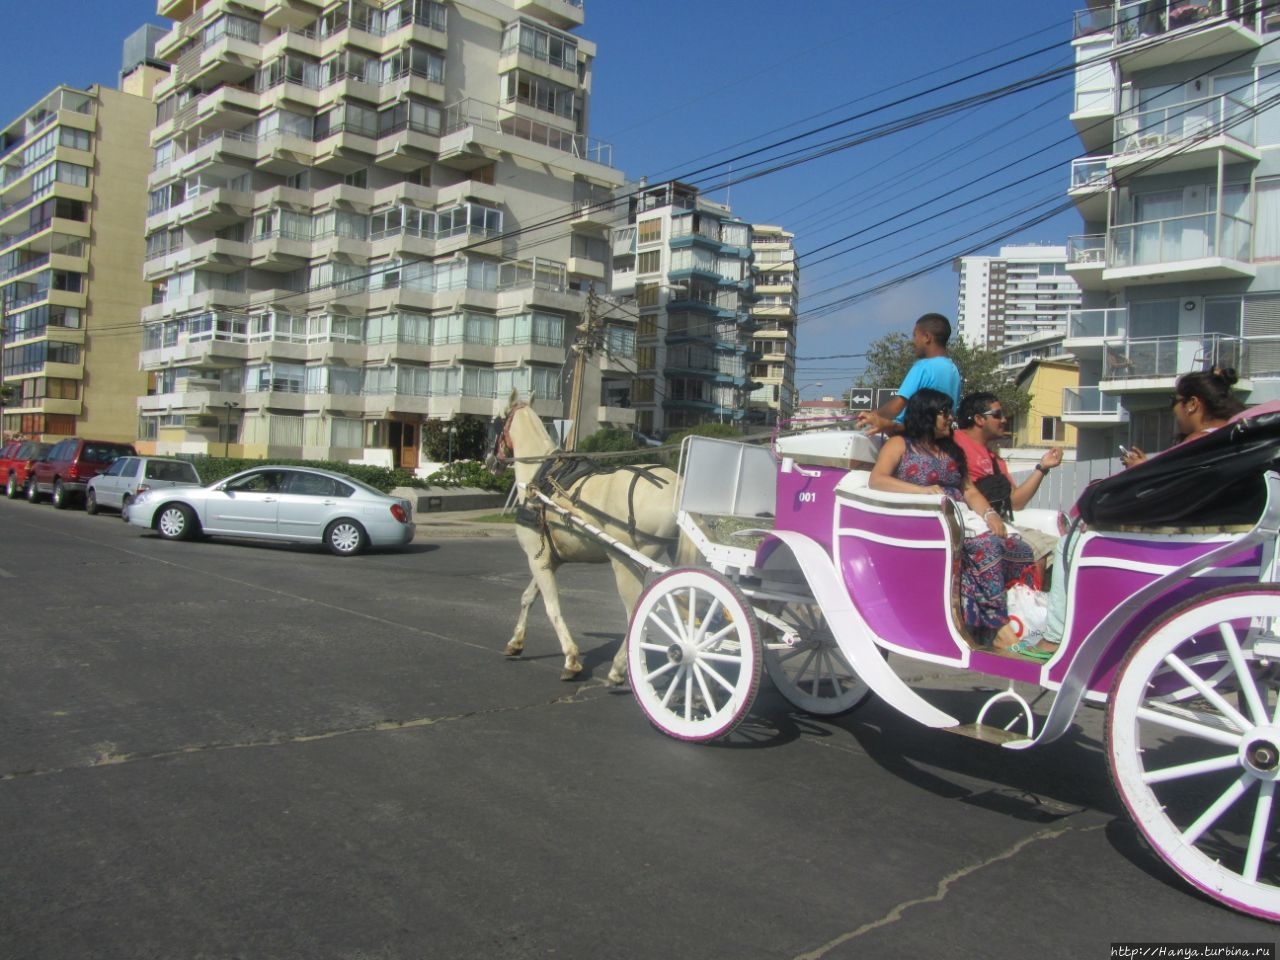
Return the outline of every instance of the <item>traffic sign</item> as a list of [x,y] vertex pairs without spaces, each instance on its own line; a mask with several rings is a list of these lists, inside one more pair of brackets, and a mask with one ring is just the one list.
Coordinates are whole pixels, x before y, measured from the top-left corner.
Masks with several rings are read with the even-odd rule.
[[855,388],[850,392],[849,399],[849,409],[853,412],[869,412],[873,407],[873,394],[871,389],[867,388]]
[[876,389],[875,403],[877,409],[884,405],[897,395],[897,388],[886,388],[882,387]]

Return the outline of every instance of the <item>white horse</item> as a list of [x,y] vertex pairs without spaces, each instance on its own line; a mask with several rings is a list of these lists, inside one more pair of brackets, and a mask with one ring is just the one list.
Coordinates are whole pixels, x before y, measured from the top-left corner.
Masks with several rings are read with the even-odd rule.
[[[564,654],[561,680],[574,680],[582,669],[579,651],[561,613],[555,573],[564,562],[611,563],[617,586],[629,619],[644,583],[644,573],[633,560],[577,529],[530,493],[535,488],[625,545],[653,559],[675,550],[678,534],[675,504],[677,476],[673,470],[658,466],[603,467],[578,458],[554,456],[558,451],[537,414],[513,392],[503,428],[494,450],[499,459],[515,456],[515,479],[521,494],[517,516],[517,539],[526,554],[533,579],[522,595],[518,621],[504,654],[516,658],[523,653],[528,611],[539,592]],[[625,642],[615,656],[607,680],[613,684],[625,683],[627,662]]]

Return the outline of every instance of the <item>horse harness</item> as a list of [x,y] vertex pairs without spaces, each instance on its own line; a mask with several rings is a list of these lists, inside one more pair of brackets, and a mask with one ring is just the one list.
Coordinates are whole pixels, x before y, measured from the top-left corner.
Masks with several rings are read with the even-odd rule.
[[[636,528],[635,493],[642,480],[662,489],[670,481],[654,473],[654,465],[607,465],[586,457],[552,457],[544,461],[527,487],[530,493],[538,491],[566,508],[608,523],[624,525],[633,543],[665,545],[669,548],[675,544],[677,537],[661,537]],[[624,521],[582,500],[582,489],[589,478],[621,472],[631,474],[627,495],[627,515]],[[516,522],[541,533],[544,547],[550,549],[553,562],[560,563],[561,559],[555,548],[547,504],[537,497],[527,495],[516,511]],[[541,556],[541,548],[535,558]]]

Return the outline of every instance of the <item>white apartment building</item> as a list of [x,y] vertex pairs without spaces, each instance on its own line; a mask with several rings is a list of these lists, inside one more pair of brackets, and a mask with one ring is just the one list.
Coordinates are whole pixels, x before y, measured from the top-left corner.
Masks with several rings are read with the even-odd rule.
[[1081,306],[1081,291],[1066,269],[1067,253],[1065,246],[1031,244],[1001,247],[998,256],[969,256],[958,258],[952,266],[959,275],[957,326],[959,334],[970,344],[996,350],[1034,337],[1065,331],[1067,315]]
[[636,323],[636,357],[628,400],[641,434],[659,436],[708,422],[736,422],[746,419],[746,400],[752,389],[748,366],[753,321],[752,225],[735,217],[727,206],[703,198],[695,187],[672,181],[650,187],[642,186],[630,195],[627,223],[613,230],[613,293],[630,299]]
[[748,421],[758,423],[772,424],[792,416],[796,363],[796,332],[799,304],[799,269],[794,246],[794,234],[778,226],[755,224],[750,228],[755,282],[755,299],[749,310],[755,326],[752,336],[750,378],[754,385],[749,394]]
[[[563,417],[565,356],[593,285],[605,282],[609,263],[608,225],[595,206],[622,182],[607,147],[587,135],[595,46],[571,32],[584,23],[583,0],[159,0],[159,12],[174,21],[155,51],[173,70],[156,89],[144,270],[155,296],[142,311],[141,365],[151,379],[149,393],[138,401],[139,432],[158,451],[371,460],[412,468],[419,464],[422,424],[430,419],[495,418],[513,388],[532,396],[543,417]],[[631,410],[590,406],[583,421],[631,425]],[[616,342],[615,360],[635,344],[624,336]]]
[[1086,154],[1072,164],[1069,188],[1084,221],[1083,233],[1068,240],[1068,269],[1083,290],[1083,306],[1070,314],[1065,345],[1080,363],[1080,387],[1065,391],[1062,417],[1078,428],[1081,459],[1112,457],[1117,444],[1135,444],[1150,452],[1173,443],[1172,389],[1178,374],[1217,365],[1236,368],[1242,397],[1250,404],[1280,396],[1280,110],[1276,109],[1280,52],[1274,43],[1280,23],[1273,5],[1239,0],[1152,0],[1146,3],[1097,0],[1076,14],[1074,38],[1077,66],[1073,120]]

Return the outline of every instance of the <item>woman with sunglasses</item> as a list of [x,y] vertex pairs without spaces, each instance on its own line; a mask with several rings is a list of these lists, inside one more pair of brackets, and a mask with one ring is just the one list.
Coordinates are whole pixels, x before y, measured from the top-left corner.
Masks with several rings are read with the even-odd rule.
[[[1246,407],[1232,392],[1232,388],[1239,378],[1233,368],[1215,368],[1209,371],[1197,371],[1184,374],[1176,381],[1172,406],[1181,444],[1204,436],[1222,426]],[[1121,462],[1127,468],[1147,460],[1146,453],[1134,446],[1121,456]]]
[[952,438],[952,399],[942,392],[923,387],[907,401],[902,434],[885,440],[867,483],[874,490],[909,493],[927,492],[945,495],[966,505],[985,522],[989,529],[971,533],[967,522],[961,565],[961,601],[964,619],[979,644],[1017,655],[1027,655],[1009,622],[1005,590],[1006,583],[1023,579],[1034,562],[1030,547],[1019,538],[1006,536],[1005,527],[998,514],[969,478],[964,453]]

